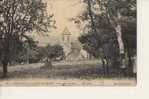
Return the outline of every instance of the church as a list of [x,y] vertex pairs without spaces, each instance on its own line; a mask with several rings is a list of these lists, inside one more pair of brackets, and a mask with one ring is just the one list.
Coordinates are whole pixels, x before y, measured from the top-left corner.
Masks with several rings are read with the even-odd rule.
[[72,40],[72,35],[67,27],[66,26],[62,33],[62,44],[61,44],[63,47],[65,55],[65,60],[68,61],[76,61],[87,60],[89,55],[88,54],[84,49],[83,51],[83,47],[82,49],[80,42],[77,40]]

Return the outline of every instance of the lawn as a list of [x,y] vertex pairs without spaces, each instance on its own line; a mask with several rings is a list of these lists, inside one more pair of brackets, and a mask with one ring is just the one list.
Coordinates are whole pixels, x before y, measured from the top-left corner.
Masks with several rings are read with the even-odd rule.
[[[25,65],[9,66],[9,77],[4,79],[1,78],[0,81],[0,86],[100,86],[102,85],[111,86],[115,85],[116,87],[117,85],[124,86],[132,86],[136,85],[136,81],[135,78],[131,78],[125,77],[124,78],[122,74],[117,74],[113,73],[108,77],[104,77],[101,66],[102,67],[100,62],[96,60],[91,60],[93,61],[88,61],[70,62],[54,62],[53,64],[53,68],[52,70],[45,68],[43,68],[44,64],[42,63],[31,64]],[[2,69],[0,69],[0,75],[2,75]]]

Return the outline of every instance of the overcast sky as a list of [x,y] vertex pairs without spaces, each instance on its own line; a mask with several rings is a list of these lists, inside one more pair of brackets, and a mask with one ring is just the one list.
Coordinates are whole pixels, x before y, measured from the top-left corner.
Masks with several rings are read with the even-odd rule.
[[79,36],[80,32],[78,28],[76,26],[73,21],[70,21],[70,19],[78,15],[84,10],[83,3],[80,2],[80,0],[47,0],[48,2],[48,10],[51,14],[51,11],[54,15],[54,19],[56,20],[56,25],[57,29],[53,31],[50,34],[49,32],[49,37],[42,37],[40,36],[35,38],[40,39],[40,42],[45,43],[46,43],[50,41],[51,42],[55,42],[60,40],[61,38],[61,34],[65,27],[69,27],[68,28],[71,33],[73,38],[75,38]]

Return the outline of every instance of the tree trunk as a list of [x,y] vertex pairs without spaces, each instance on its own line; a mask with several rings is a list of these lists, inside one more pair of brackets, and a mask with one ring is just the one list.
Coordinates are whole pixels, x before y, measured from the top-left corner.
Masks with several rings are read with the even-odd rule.
[[50,69],[51,70],[53,66],[52,65],[52,60],[51,59],[47,59],[47,61],[44,66],[43,68]]
[[48,68],[51,69],[52,69],[53,65],[52,67],[52,61],[51,60],[48,62],[49,64]]
[[128,39],[125,39],[125,43],[127,52],[128,64],[127,68],[128,72],[127,71],[128,76],[133,76],[133,63],[131,57],[132,59],[131,55],[131,51],[130,46],[127,40]]
[[7,61],[3,61],[2,63],[3,67],[3,76],[4,78],[7,77],[8,69],[8,62]]
[[102,63],[103,68],[102,66],[103,72],[104,76],[106,74],[106,70],[105,63],[104,59],[101,59]]
[[115,27],[117,39],[119,47],[119,50],[121,62],[121,68],[126,68],[125,59],[125,54],[124,43],[122,38],[122,34],[121,25],[119,23],[116,28]]
[[109,75],[109,64],[107,59],[103,59],[101,60],[102,62],[102,67],[103,65],[102,69],[103,67],[103,72],[105,76]]
[[[117,26],[115,28],[117,38],[119,49],[119,50],[121,61],[122,65],[121,63],[121,68],[126,68],[125,59],[125,53],[124,42],[122,36],[122,29],[121,24],[117,22]],[[121,15],[119,11],[118,10],[117,16],[117,20],[120,21],[121,17]]]
[[109,62],[110,61],[106,60],[107,61],[106,68],[106,74],[109,75]]
[[130,53],[129,48],[127,53],[128,57],[128,75],[131,76],[133,75],[133,65]]

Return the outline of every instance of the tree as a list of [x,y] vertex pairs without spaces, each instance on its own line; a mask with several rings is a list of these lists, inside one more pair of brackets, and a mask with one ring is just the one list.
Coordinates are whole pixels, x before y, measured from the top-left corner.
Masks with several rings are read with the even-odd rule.
[[[102,50],[98,51],[98,50],[95,52],[103,53],[103,55],[106,59],[107,62],[116,61],[120,58],[119,63],[121,63],[121,67],[124,66],[122,67],[126,68],[126,60],[127,60],[126,56],[128,56],[129,62],[129,66],[127,67],[132,67],[131,62],[131,58],[132,48],[134,52],[136,49],[136,4],[136,0],[84,0],[84,3],[86,3],[86,11],[80,16],[78,17],[82,20],[88,23],[88,24],[85,26],[89,28],[87,32],[89,34],[81,36],[81,42],[86,46],[84,47],[88,47],[88,50],[91,50],[99,48]],[[113,47],[110,45],[114,45]],[[109,51],[106,49],[110,49]],[[95,55],[99,55],[101,54],[97,54]],[[86,40],[84,39],[85,37],[86,39]],[[132,69],[129,70],[132,71]],[[133,47],[130,46],[132,45]]]
[[[108,74],[109,74],[109,66],[112,65],[114,66],[118,60],[119,56],[118,52],[118,48],[117,44],[118,45],[116,41],[116,38],[113,36],[112,35],[113,34],[111,30],[109,30],[106,28],[104,29],[100,29],[100,34],[96,35],[93,33],[89,33],[91,32],[82,35],[79,37],[79,41],[82,43],[83,47],[85,50],[96,58],[97,58],[101,59],[103,67],[103,71],[105,75]],[[104,19],[103,21],[105,22]],[[110,34],[111,33],[111,36]]]
[[[115,38],[114,31],[110,24],[109,23],[108,19],[105,16],[105,14],[101,14],[100,12],[100,15],[97,13],[95,11],[93,7],[94,7],[94,0],[85,0],[85,2],[87,5],[87,11],[83,13],[83,16],[81,16],[82,20],[88,20],[89,27],[87,28],[91,28],[87,31],[88,33],[86,34],[81,36],[79,40],[85,45],[85,49],[94,56],[96,57],[96,56],[101,58],[103,66],[103,70],[105,74],[108,74],[109,72],[109,68],[110,62],[112,62],[114,57],[114,60],[117,54],[112,54],[117,52],[116,48],[117,49],[116,45],[118,44],[115,42]],[[108,50],[109,49],[111,50]]]
[[124,21],[122,25],[122,30],[124,43],[126,55],[128,59],[128,67],[127,65],[128,73],[129,75],[133,75],[133,71],[132,73],[133,69],[134,64],[135,66],[134,61],[136,60],[133,60],[133,57],[136,57],[137,52],[136,48],[137,50],[137,43],[136,45],[137,40],[137,36],[136,32],[137,34],[136,29],[137,31],[136,26],[136,20],[133,18],[128,19],[125,23]]
[[49,16],[46,9],[47,6],[45,2],[42,1],[44,0],[1,0],[0,3],[0,34],[1,50],[1,59],[3,66],[3,76],[6,77],[7,75],[7,68],[8,64],[12,59],[15,54],[19,52],[18,47],[22,48],[21,47],[20,45],[22,45],[24,40],[24,39],[28,39],[27,33],[28,34],[32,32],[32,31],[43,32],[47,32],[49,29],[49,27],[52,27],[54,22],[53,21],[52,19],[53,15],[51,15]]
[[[126,53],[128,53],[126,49],[129,47],[125,48],[126,47],[124,43],[125,43],[123,36],[127,33],[123,31],[123,27],[122,25],[124,22],[125,21],[127,25],[129,24],[127,20],[131,21],[129,19],[131,18],[132,20],[136,20],[136,0],[97,0],[97,1],[99,5],[102,9],[102,10],[105,14],[107,17],[109,21],[109,22],[115,31],[119,47],[119,52],[121,56],[121,61],[125,63],[122,63],[122,65],[125,69],[126,68],[126,57],[125,59]],[[136,26],[136,21],[134,25],[133,23],[133,26]]]
[[14,56],[13,60],[11,60],[13,64],[16,64],[25,63],[23,64],[28,63],[26,64],[38,62],[40,61],[40,57],[38,57],[40,47],[38,46],[38,42],[33,40],[33,38],[28,37],[28,40],[25,40],[22,45],[22,49],[18,52],[18,54]]
[[46,61],[45,67],[52,69],[52,61],[56,60],[56,58],[58,58],[62,59],[64,57],[64,53],[63,48],[61,45],[47,45],[44,50],[43,52],[44,52],[46,59],[47,57],[47,63]]

